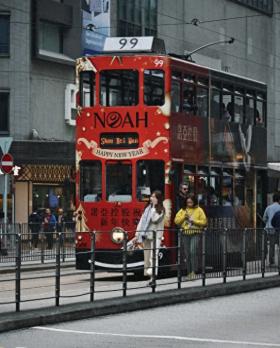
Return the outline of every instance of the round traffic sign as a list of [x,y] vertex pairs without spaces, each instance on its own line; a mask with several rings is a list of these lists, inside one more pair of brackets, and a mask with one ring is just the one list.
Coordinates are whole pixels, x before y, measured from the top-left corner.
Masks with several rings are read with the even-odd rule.
[[13,156],[11,154],[7,153],[3,155],[1,159],[1,168],[4,173],[9,174],[12,172],[13,166],[14,165],[13,161]]

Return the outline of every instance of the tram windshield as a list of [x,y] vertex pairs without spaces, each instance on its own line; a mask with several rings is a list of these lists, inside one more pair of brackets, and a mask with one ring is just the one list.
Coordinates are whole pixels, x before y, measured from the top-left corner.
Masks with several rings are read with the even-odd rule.
[[80,161],[80,197],[81,201],[88,202],[95,202],[100,200],[102,191],[101,186],[101,161]]
[[130,202],[132,199],[132,166],[130,162],[112,161],[106,163],[106,199],[110,202]]
[[156,190],[160,190],[164,195],[164,161],[158,160],[141,160],[137,162],[137,199],[140,201],[148,201],[150,196],[152,192]]

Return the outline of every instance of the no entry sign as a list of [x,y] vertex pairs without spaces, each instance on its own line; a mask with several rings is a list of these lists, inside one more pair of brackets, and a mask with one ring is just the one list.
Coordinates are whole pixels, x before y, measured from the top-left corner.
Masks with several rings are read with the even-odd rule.
[[9,174],[12,172],[13,167],[14,163],[13,162],[13,158],[11,154],[7,153],[3,155],[1,159],[1,168],[4,173]]

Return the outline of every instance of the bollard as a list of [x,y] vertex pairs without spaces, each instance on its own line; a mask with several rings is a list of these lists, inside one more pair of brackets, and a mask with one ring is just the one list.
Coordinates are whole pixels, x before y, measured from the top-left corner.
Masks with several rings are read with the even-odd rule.
[[205,286],[206,284],[206,229],[203,229],[202,234],[202,286]]
[[60,257],[60,246],[61,232],[59,232],[58,235],[58,237],[56,241],[56,271],[55,280],[56,278],[55,292],[56,306],[59,306],[60,298],[60,274],[61,270]]
[[151,281],[152,293],[155,293],[156,285],[156,259],[157,255],[156,250],[157,252],[156,243],[156,231],[152,231],[153,235],[152,248],[152,277]]
[[45,248],[46,238],[45,233],[43,236],[42,234],[41,241],[41,245],[40,243],[41,249],[41,263],[44,264],[45,258]]
[[181,260],[182,252],[181,254],[182,238],[182,230],[177,230],[177,277],[178,289],[181,289],[182,273],[182,267]]
[[127,293],[127,234],[124,230],[123,235],[124,233],[123,246],[122,258],[123,264],[123,280],[122,284],[123,292],[123,297],[126,297]]
[[[262,278],[264,278],[265,274],[265,234],[266,232],[263,228],[262,232],[262,236],[261,251],[261,268]],[[268,249],[269,251],[269,246]]]
[[17,312],[21,311],[20,310],[21,292],[21,233],[18,233],[16,236],[16,265],[15,290],[16,311]]
[[223,231],[223,262],[223,283],[226,283],[227,272],[226,267],[227,269],[227,230],[226,227]]
[[94,301],[95,285],[95,247],[96,235],[96,231],[93,231],[91,234],[91,249],[90,254],[91,258],[90,259],[90,301],[92,302]]
[[242,242],[242,268],[243,280],[246,280],[246,241],[247,229],[246,227],[243,231]]

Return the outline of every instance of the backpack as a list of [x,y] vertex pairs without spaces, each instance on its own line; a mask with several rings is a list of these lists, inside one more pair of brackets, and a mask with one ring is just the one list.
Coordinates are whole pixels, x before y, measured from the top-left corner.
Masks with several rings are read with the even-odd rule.
[[280,228],[280,211],[277,211],[274,215],[271,221],[271,225],[275,228]]

